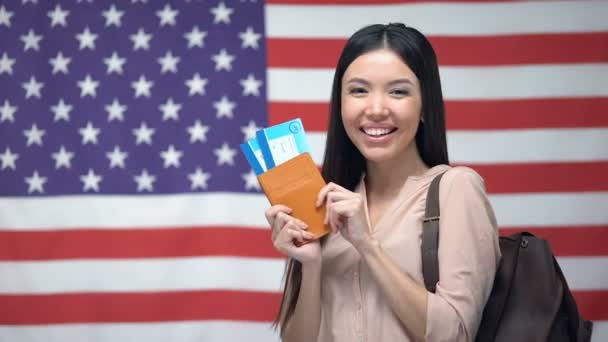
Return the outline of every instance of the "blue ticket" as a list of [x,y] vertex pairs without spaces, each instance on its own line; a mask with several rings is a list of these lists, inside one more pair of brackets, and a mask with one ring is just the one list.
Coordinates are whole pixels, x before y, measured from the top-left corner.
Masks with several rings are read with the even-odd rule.
[[256,138],[253,138],[244,143],[240,144],[241,149],[249,163],[251,167],[254,171],[257,176],[263,173],[267,170],[263,156],[260,147]]
[[266,165],[266,169],[270,169],[305,152],[310,153],[310,147],[307,141],[303,125],[301,119],[297,118],[289,121],[266,128],[257,131],[256,137]]

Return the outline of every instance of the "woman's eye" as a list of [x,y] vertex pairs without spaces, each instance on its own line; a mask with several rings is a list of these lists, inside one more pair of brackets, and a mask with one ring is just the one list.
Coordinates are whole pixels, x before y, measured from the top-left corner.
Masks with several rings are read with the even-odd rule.
[[391,91],[391,94],[399,96],[405,96],[409,94],[409,91],[404,89],[396,89]]
[[349,94],[356,94],[354,95],[361,94],[365,94],[367,92],[364,88],[358,87],[354,88],[352,88],[349,90]]

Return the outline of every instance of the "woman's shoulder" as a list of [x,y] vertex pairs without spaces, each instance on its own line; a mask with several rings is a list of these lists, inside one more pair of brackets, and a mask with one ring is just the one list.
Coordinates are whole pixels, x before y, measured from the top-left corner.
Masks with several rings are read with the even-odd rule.
[[476,188],[482,189],[484,192],[486,189],[485,182],[483,178],[477,171],[470,167],[464,166],[456,166],[452,167],[449,167],[442,180],[442,183],[448,183],[452,187],[472,186]]

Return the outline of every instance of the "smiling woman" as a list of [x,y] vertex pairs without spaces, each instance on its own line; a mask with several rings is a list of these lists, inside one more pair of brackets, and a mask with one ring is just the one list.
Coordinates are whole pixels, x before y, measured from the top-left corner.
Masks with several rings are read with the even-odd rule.
[[[290,216],[290,208],[276,204],[265,212],[272,227],[273,245],[289,257],[281,309],[276,321],[284,341],[472,341],[475,337],[500,258],[496,221],[481,178],[475,171],[464,167],[450,167],[447,154],[444,107],[436,56],[428,40],[417,30],[402,24],[370,25],[355,33],[344,46],[334,75],[327,140],[322,172],[328,184],[318,193],[317,206],[325,205],[332,233],[317,241],[300,244],[311,237],[306,224]],[[432,180],[442,174],[440,192],[441,210],[439,256],[440,279],[433,294],[424,287],[420,250],[426,195]]]
[[423,170],[424,166],[418,154],[415,144],[414,139],[421,117],[421,98],[419,82],[416,76],[397,54],[388,49],[380,49],[365,54],[357,58],[347,69],[343,77],[341,98],[342,106],[342,120],[348,137],[367,160],[369,167],[389,162],[395,165],[408,165],[407,160],[415,160],[416,164],[411,165]]

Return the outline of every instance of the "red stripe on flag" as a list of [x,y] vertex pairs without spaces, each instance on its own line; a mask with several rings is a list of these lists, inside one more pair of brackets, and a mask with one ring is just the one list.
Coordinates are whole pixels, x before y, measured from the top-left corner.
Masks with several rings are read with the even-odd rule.
[[276,293],[235,291],[181,291],[177,292],[117,293],[86,293],[30,295],[0,295],[0,324],[12,325],[78,323],[106,323],[180,321],[191,320],[228,320],[270,322],[274,319],[280,302],[280,294]]
[[142,258],[202,256],[227,256],[273,258],[279,258],[283,256],[273,248],[269,229],[222,227],[176,227],[160,229],[118,229],[114,230],[86,229],[79,229],[44,231],[0,231],[0,260],[7,261],[30,260],[49,260],[87,258]]
[[[452,100],[445,101],[446,111],[447,129],[452,130],[518,129],[533,128],[563,128],[608,127],[608,97],[599,97],[597,98],[546,99],[456,101]],[[269,102],[269,125],[277,124],[298,117],[302,118],[306,131],[326,131],[329,112],[329,103],[322,103]]]
[[583,316],[585,320],[592,320],[596,321],[603,320],[608,320],[608,291],[602,290],[574,291],[571,289],[576,302],[579,309],[579,313]]
[[[467,37],[445,36],[433,36],[429,37],[438,57],[438,62],[444,66],[481,66],[556,63],[596,63],[608,61],[608,32],[591,33],[529,34],[524,35]],[[345,43],[346,39],[302,39],[268,38],[268,62],[270,67],[313,68],[334,68]],[[309,53],[318,50],[324,53]]]
[[[433,3],[437,2],[444,3],[463,3],[488,2],[488,0],[266,0],[265,3],[268,4],[297,5],[354,5],[361,4],[359,5],[382,4],[393,4],[416,3]],[[494,0],[491,2],[516,2],[522,0]]]
[[[148,322],[197,320],[225,320],[271,322],[275,317],[280,300],[280,293],[233,291],[181,291],[175,292],[132,293],[93,293],[34,295],[0,295],[0,300],[3,304],[0,308],[0,324],[17,325],[75,323]],[[597,320],[608,320],[608,291],[599,290],[597,291],[573,291],[580,312],[586,319]]]
[[568,227],[533,227],[529,228],[517,227],[501,227],[499,231],[501,236],[511,235],[523,231],[527,231],[537,236],[545,239],[549,242],[554,253],[558,256],[578,256],[582,257],[589,256],[608,256],[608,244],[604,243],[608,240],[608,226],[570,226]]
[[[479,173],[484,179],[488,192],[492,194],[521,193],[548,192],[571,192],[594,191],[608,191],[608,161],[599,161],[597,162],[540,163],[500,164],[478,165],[468,165]],[[585,177],[575,177],[581,170],[585,170]]]
[[608,127],[608,97],[599,97],[597,98],[573,98],[551,99],[496,100],[484,101],[446,101],[446,116],[448,129],[470,130],[497,129],[553,128],[600,127]]
[[[0,231],[0,261],[33,261],[83,259],[127,259],[184,257],[197,256],[227,256],[273,258],[284,258],[272,246],[268,231],[261,229],[209,228],[202,227],[188,229],[176,228],[129,230],[94,230],[90,229],[32,232]],[[545,227],[539,228],[507,227],[500,230],[502,235],[513,233],[517,231],[526,230],[545,238],[551,242],[555,254],[559,256],[608,256],[608,226],[574,226],[572,227]]]

